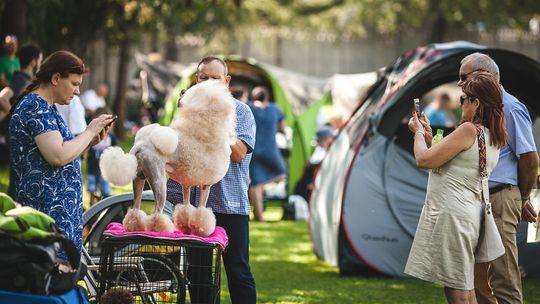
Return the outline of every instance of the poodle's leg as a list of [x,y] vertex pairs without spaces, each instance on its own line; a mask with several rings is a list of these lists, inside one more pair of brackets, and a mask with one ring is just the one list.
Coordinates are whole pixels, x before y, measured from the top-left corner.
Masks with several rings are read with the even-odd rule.
[[133,205],[131,209],[129,209],[124,218],[123,224],[125,231],[142,231],[146,230],[146,214],[140,209],[142,197],[142,193],[145,181],[145,179],[137,175],[133,181],[133,192],[134,194]]
[[168,216],[162,213],[163,211],[166,199],[166,180],[167,176],[165,172],[165,163],[163,160],[152,157],[151,161],[146,162],[146,166],[142,169],[153,191],[156,204],[155,205],[154,213],[148,218],[147,227],[148,230],[160,232],[174,232],[174,225]]
[[163,211],[166,199],[166,182],[167,176],[164,169],[164,161],[159,161],[157,162],[153,162],[149,168],[145,168],[144,173],[146,177],[153,192],[155,201],[156,202],[154,212],[157,213],[162,213]]
[[203,208],[207,207],[206,206],[210,191],[210,189],[212,185],[204,185],[202,186],[201,187],[201,195],[199,205],[199,207]]
[[186,186],[182,184],[182,188],[183,202],[184,205],[188,205],[190,204],[190,200],[191,188],[190,186]]
[[133,206],[132,208],[135,209],[139,210],[141,205],[143,188],[144,188],[145,178],[138,175],[136,175],[136,176],[132,183],[133,193],[134,193]]
[[191,230],[191,233],[203,237],[207,237],[213,233],[215,229],[216,223],[216,219],[214,214],[211,209],[206,207],[207,202],[209,195],[211,185],[203,185],[201,188],[201,196],[199,206],[195,211],[193,215],[189,220],[189,226]]
[[190,203],[190,193],[191,187],[182,184],[182,188],[183,202],[182,204],[178,204],[175,208],[174,217],[174,222],[176,227],[181,231],[186,234],[190,234],[191,232],[188,224],[189,222],[189,218],[191,218],[194,211],[195,211],[195,207]]

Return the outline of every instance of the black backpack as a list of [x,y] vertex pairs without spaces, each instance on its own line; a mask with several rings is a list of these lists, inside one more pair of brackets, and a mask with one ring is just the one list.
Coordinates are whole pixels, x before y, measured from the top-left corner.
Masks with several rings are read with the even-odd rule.
[[[80,256],[77,249],[72,242],[59,232],[52,218],[45,214],[30,207],[13,208],[4,194],[0,194],[0,289],[24,293],[43,295],[56,294],[62,294],[74,288],[79,280],[84,276],[86,269],[85,265],[80,263]],[[67,273],[60,272],[56,260],[57,253],[61,249],[65,251],[72,268],[77,271]]]

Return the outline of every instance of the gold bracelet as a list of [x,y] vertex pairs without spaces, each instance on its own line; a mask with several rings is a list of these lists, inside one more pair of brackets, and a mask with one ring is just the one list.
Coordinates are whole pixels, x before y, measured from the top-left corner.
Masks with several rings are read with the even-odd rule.
[[425,136],[425,131],[421,130],[417,130],[415,133],[415,136],[418,132],[419,133],[423,136]]

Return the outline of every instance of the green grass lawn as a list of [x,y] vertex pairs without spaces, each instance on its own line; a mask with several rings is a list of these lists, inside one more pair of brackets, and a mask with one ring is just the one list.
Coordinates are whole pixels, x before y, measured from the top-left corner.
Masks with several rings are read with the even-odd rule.
[[[306,222],[280,221],[281,215],[281,208],[276,204],[271,203],[265,213],[266,223],[250,222],[250,237],[250,260],[257,287],[258,303],[375,303],[445,303],[442,287],[414,279],[365,278],[359,277],[340,277],[337,268],[316,259],[312,251],[308,228]],[[540,280],[525,278],[523,282],[525,303],[540,303]],[[8,180],[7,168],[0,166],[0,191],[5,192],[7,188]],[[222,291],[221,295],[222,303],[230,303],[227,287],[226,276],[222,268]],[[122,188],[112,188],[115,193],[131,191],[130,186]],[[85,195],[85,202],[89,199]]]
[[[348,277],[340,277],[337,268],[318,260],[312,252],[308,229],[306,222],[278,221],[281,216],[281,207],[271,206],[266,211],[265,218],[272,220],[267,223],[250,222],[251,250],[250,259],[257,286],[258,303],[375,303],[445,303],[442,287],[411,278],[402,279]],[[525,303],[540,303],[540,280],[525,279],[523,280],[524,288]],[[223,303],[229,303],[225,281],[221,298]]]

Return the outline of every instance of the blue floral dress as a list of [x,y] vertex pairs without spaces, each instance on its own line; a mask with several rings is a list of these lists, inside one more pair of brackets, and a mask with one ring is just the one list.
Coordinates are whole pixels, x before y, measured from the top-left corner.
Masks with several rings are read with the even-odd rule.
[[[17,199],[21,204],[30,206],[51,216],[62,231],[77,247],[81,252],[82,246],[82,178],[79,158],[61,167],[52,167],[42,156],[34,140],[36,136],[51,131],[59,131],[64,141],[72,140],[73,136],[55,107],[50,105],[38,95],[32,93],[25,96],[17,105],[9,124],[9,137],[11,160],[15,175],[15,186]],[[60,258],[66,258],[61,253]]]

